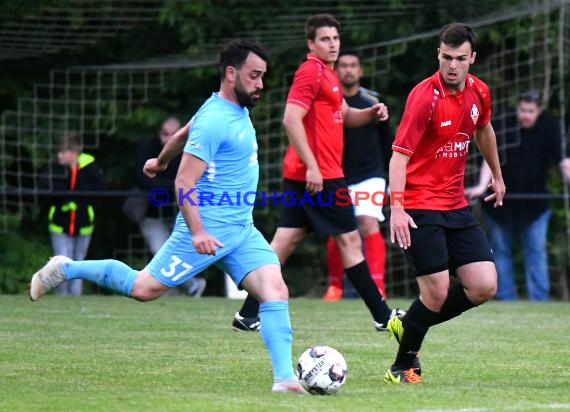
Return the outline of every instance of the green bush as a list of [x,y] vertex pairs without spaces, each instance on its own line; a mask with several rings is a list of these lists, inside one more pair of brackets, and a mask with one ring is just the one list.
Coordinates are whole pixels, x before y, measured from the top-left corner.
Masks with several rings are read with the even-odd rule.
[[46,235],[41,235],[25,236],[15,231],[11,231],[0,236],[0,293],[8,293],[13,294],[25,291],[27,283],[34,272],[45,263],[47,257],[51,256],[51,250],[49,240]]

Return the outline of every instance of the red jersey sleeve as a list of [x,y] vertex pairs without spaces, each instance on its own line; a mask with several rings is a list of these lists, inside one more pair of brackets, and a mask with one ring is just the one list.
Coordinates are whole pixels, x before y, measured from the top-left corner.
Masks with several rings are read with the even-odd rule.
[[426,83],[422,83],[412,90],[409,95],[406,104],[403,116],[394,141],[392,147],[393,150],[409,156],[413,156],[414,152],[429,124],[433,115],[432,98],[433,92],[433,88],[426,87]]
[[482,112],[476,124],[477,128],[481,128],[485,126],[490,122],[491,118],[491,95],[489,87],[481,81],[479,81],[476,87],[477,91],[481,98],[482,102]]
[[292,104],[297,105],[309,110],[319,91],[320,87],[320,79],[322,72],[317,63],[309,60],[303,63],[296,72],[287,98],[287,104]]

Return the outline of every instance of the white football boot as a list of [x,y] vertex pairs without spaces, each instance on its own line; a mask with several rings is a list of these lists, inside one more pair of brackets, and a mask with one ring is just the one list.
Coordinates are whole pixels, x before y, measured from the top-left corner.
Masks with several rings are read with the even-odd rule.
[[277,380],[275,381],[272,387],[272,392],[277,393],[284,393],[289,392],[296,393],[300,395],[306,395],[307,393],[303,388],[299,382],[297,378],[289,378],[291,379]]
[[42,297],[46,293],[50,290],[58,286],[66,280],[65,276],[62,271],[62,265],[73,260],[64,256],[54,256],[37,272],[33,276],[28,287],[28,293],[31,300],[36,301]]

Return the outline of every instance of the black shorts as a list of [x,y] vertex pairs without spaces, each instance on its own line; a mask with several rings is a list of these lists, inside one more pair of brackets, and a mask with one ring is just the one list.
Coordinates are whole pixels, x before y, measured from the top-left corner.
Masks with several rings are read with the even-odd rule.
[[457,268],[466,264],[482,261],[493,261],[492,251],[484,232],[469,207],[461,209],[449,211],[421,210],[406,210],[418,227],[417,229],[410,228],[411,238],[411,247],[405,250],[405,254],[414,267],[416,276],[420,276],[435,273],[449,269],[450,273],[454,274]]
[[323,191],[315,195],[309,195],[306,189],[306,182],[284,179],[283,190],[283,198],[288,200],[282,202],[282,211],[278,223],[278,227],[289,228],[303,228],[321,235],[333,235],[351,232],[358,229],[352,202],[347,190],[347,186],[344,178],[337,179],[323,180]]

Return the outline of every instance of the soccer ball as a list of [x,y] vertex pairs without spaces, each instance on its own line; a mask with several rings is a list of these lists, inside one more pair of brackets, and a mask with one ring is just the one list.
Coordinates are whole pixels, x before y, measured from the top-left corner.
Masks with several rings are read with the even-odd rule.
[[297,376],[302,387],[311,394],[316,395],[328,395],[336,393],[344,384],[346,380],[347,370],[347,365],[345,359],[339,352],[332,348],[327,346],[315,346],[306,350],[300,357],[297,364]]

